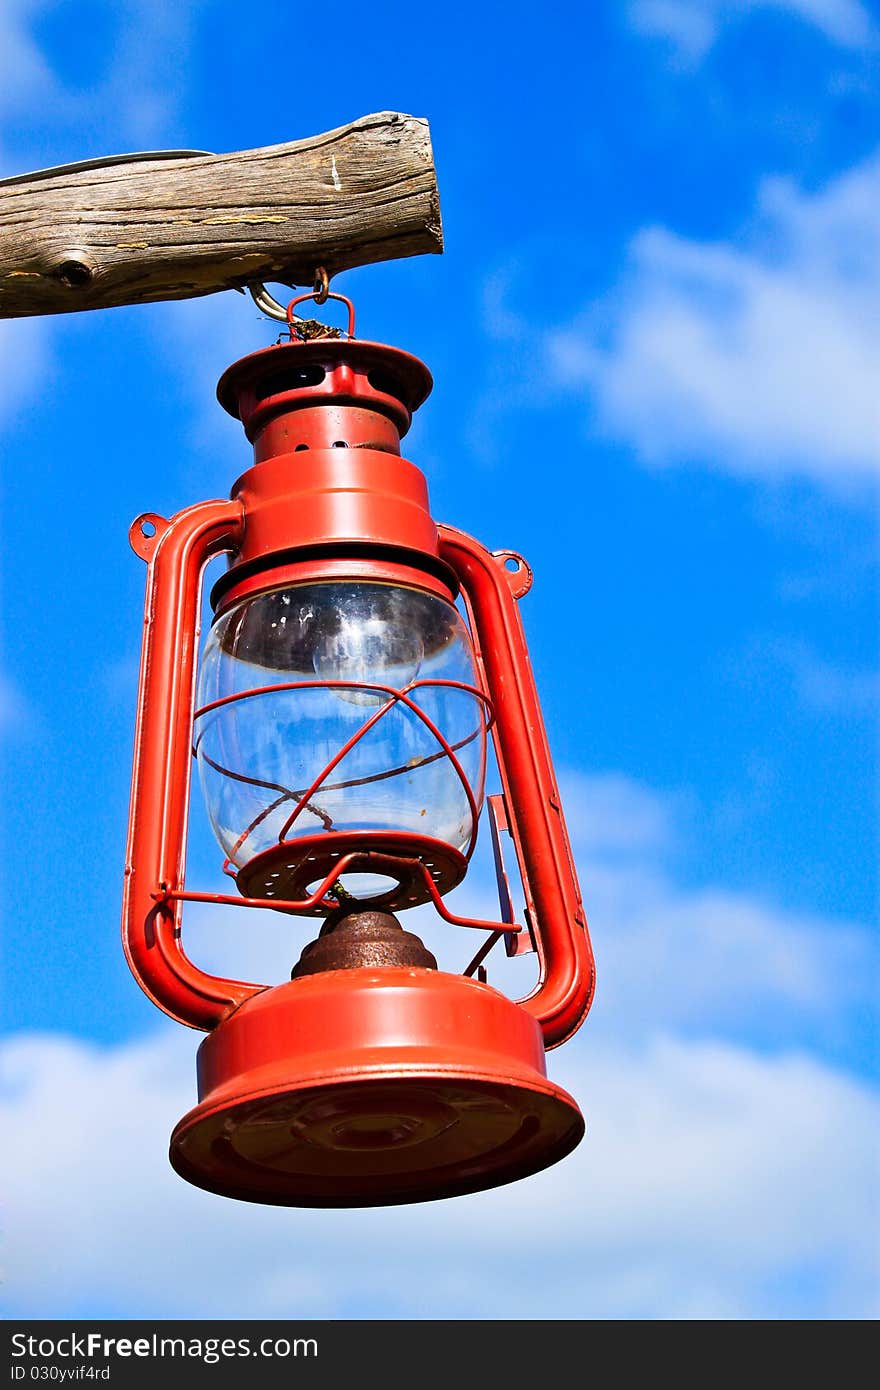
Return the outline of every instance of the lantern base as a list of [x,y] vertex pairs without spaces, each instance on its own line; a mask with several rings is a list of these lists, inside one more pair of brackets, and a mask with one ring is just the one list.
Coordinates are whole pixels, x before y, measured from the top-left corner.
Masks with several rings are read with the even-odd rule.
[[388,967],[342,970],[305,977],[268,990],[246,1001],[207,1037],[199,1051],[200,1104],[179,1123],[171,1137],[170,1162],[181,1177],[211,1192],[253,1202],[300,1207],[357,1207],[408,1203],[462,1195],[523,1178],[563,1158],[581,1140],[585,1124],[574,1100],[545,1076],[543,1038],[532,1017],[488,985],[460,976],[419,968]]

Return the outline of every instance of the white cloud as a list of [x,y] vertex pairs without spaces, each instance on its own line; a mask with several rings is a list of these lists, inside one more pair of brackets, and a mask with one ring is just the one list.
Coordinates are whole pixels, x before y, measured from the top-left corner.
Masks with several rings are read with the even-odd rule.
[[[597,1008],[577,1037],[548,1058],[549,1073],[578,1099],[588,1121],[588,1136],[573,1155],[543,1175],[486,1194],[416,1207],[337,1212],[282,1210],[224,1201],[187,1186],[167,1166],[167,1136],[195,1100],[194,1061],[199,1035],[161,1020],[154,1036],[116,1047],[96,1047],[63,1035],[18,1036],[0,1047],[0,1112],[16,1142],[5,1147],[7,1315],[40,1316],[495,1318],[509,1316],[511,1285],[523,1290],[523,1314],[537,1318],[663,1318],[868,1317],[876,1314],[877,1252],[870,1211],[877,1195],[878,1100],[868,1085],[814,1055],[865,1011],[874,978],[864,933],[829,922],[805,920],[721,888],[686,890],[672,880],[667,863],[687,838],[688,798],[658,793],[620,775],[567,775],[562,788],[600,965]],[[236,937],[237,967],[245,977],[282,979],[310,926],[207,906],[186,916],[185,938],[198,963],[225,970]],[[490,911],[485,879],[478,875],[470,900],[473,911]]]
[[876,1007],[877,947],[869,932],[854,924],[786,910],[769,900],[711,883],[685,888],[676,882],[669,865],[677,845],[686,843],[688,821],[700,813],[681,795],[660,794],[620,776],[592,778],[570,773],[562,779],[563,798],[597,960],[597,998],[587,1028],[613,1038],[643,1041],[664,1032],[701,1033],[773,1047],[800,1045],[816,1049],[841,1047],[858,1012]]
[[858,1010],[876,1006],[877,952],[866,932],[850,925],[782,911],[753,897],[713,887],[687,894],[661,879],[626,895],[619,883],[592,871],[588,861],[581,871],[590,905],[590,926],[600,968],[595,1022],[616,1036],[646,1036],[659,1029],[709,1032],[719,1037],[746,1038],[775,1047],[794,1038],[815,1049],[843,1044]]
[[780,666],[789,679],[795,695],[802,708],[814,714],[834,714],[848,716],[875,716],[880,702],[880,673],[872,669],[835,666],[822,657],[810,644],[800,639],[777,638],[755,644],[754,656],[739,668],[748,678],[751,668],[757,667],[758,671],[765,660],[772,664],[773,678],[778,680]]
[[[171,0],[155,0],[148,6],[137,0],[105,1],[114,26],[109,61],[99,66],[102,76],[96,81],[85,68],[81,84],[60,82],[48,54],[41,49],[33,31],[36,18],[51,7],[51,0],[5,0],[0,7],[0,119],[30,113],[42,121],[57,121],[60,134],[79,124],[99,129],[110,112],[114,140],[125,141],[135,148],[149,148],[162,141],[172,124],[186,87],[186,68],[195,25],[205,0],[189,0],[184,6]],[[28,127],[9,125],[10,145],[23,143],[28,138]],[[8,152],[0,156],[5,173],[20,172]],[[68,153],[70,161],[96,153],[91,148],[82,154]],[[106,153],[121,152],[118,143]]]
[[593,857],[638,854],[655,856],[671,847],[679,835],[677,822],[682,810],[683,797],[672,794],[660,795],[646,786],[620,773],[591,774],[567,773],[564,780],[566,816],[573,839],[581,849]]
[[803,193],[785,180],[769,180],[762,189],[755,227],[737,243],[696,243],[659,228],[642,230],[630,246],[628,271],[617,291],[591,312],[548,336],[547,349],[556,380],[566,389],[591,388],[600,427],[632,444],[644,462],[655,466],[698,461],[741,474],[770,478],[799,474],[841,489],[876,477],[880,460],[880,160],[876,158],[814,194]]
[[45,99],[53,93],[54,79],[44,58],[29,33],[28,19],[43,7],[41,0],[6,0],[0,8],[0,116],[21,109],[25,104],[38,98]]
[[111,7],[120,20],[111,69],[104,83],[87,96],[97,111],[113,111],[116,124],[136,146],[150,148],[157,139],[160,143],[173,125],[181,102],[187,90],[188,74],[187,70],[196,22],[206,0],[189,0],[183,5],[173,0],[153,0],[146,6],[139,0],[125,0]]
[[174,1177],[165,1153],[168,1131],[194,1100],[191,1078],[195,1036],[169,1026],[159,1036],[112,1049],[94,1049],[60,1035],[9,1040],[0,1052],[5,1132],[16,1138],[2,1153],[6,1199],[7,1316],[107,1315],[160,1317],[509,1317],[511,1286],[520,1290],[520,1314],[537,1318],[671,1318],[787,1316],[786,1282],[809,1270],[816,1317],[867,1317],[876,1312],[877,1251],[869,1212],[876,1185],[877,1100],[865,1087],[801,1055],[764,1059],[718,1043],[658,1041],[632,1050],[577,1042],[552,1057],[552,1073],[582,1101],[589,1133],[574,1155],[542,1175],[483,1195],[399,1209],[333,1212],[266,1209],[209,1197]]
[[720,28],[719,6],[708,3],[695,3],[691,0],[637,0],[629,6],[628,17],[633,28],[643,35],[668,41],[677,53],[691,62],[701,59],[714,43]]
[[[249,353],[273,345],[283,325],[262,315],[248,295],[232,291],[181,301],[172,301],[162,307],[155,320],[156,332],[169,352],[170,370],[177,372],[181,361],[186,361],[186,387],[192,398],[187,444],[195,456],[193,480],[201,490],[216,488],[219,495],[227,495],[231,482],[252,462],[252,452],[239,421],[232,419],[216,400],[216,385],[225,368]],[[275,287],[276,297],[284,300],[284,291]],[[208,460],[210,473],[204,472]]]
[[34,714],[18,687],[4,672],[0,671],[0,739],[32,728],[35,720]]
[[869,13],[860,0],[631,0],[628,10],[629,22],[638,33],[670,42],[680,57],[692,62],[702,59],[726,27],[761,9],[783,11],[817,28],[829,41],[848,48],[858,48],[870,42],[876,31]]
[[30,318],[0,321],[0,378],[3,382],[3,389],[0,393],[0,428],[7,421],[15,418],[29,403],[35,394],[45,389],[52,370],[50,351],[50,331],[45,320]]
[[[681,887],[670,868],[677,851],[686,847],[688,822],[700,812],[682,794],[657,792],[617,773],[591,776],[570,772],[561,778],[562,795],[597,961],[597,998],[584,1030],[586,1035],[641,1045],[661,1033],[700,1035],[775,1048],[796,1046],[845,1052],[854,1018],[877,1005],[877,947],[869,932],[856,924],[788,910],[755,894],[732,891],[711,881],[696,887]],[[292,922],[273,913],[192,904],[183,915],[188,954],[204,969],[264,983],[283,982],[317,925],[310,919]],[[429,907],[404,918],[407,928],[421,935],[444,969],[462,970],[483,940],[480,934],[443,925]],[[466,881],[448,900],[453,911],[495,921],[498,905],[488,844],[482,843]],[[510,961],[498,946],[487,959],[490,982],[515,998],[529,993],[537,973],[534,955]],[[518,889],[513,850],[504,845],[514,898]]]

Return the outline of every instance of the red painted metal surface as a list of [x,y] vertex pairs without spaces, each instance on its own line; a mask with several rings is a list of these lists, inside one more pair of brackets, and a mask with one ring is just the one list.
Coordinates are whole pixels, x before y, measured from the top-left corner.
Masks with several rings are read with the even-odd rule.
[[[374,831],[367,836],[357,830],[307,835],[268,848],[250,860],[236,875],[237,886],[245,896],[256,895],[259,889],[284,904],[285,910],[306,913],[308,909],[288,903],[337,867],[337,861],[345,859],[345,869],[337,868],[337,881],[343,872],[381,875],[393,881],[386,892],[381,892],[370,899],[373,907],[391,912],[401,911],[432,900],[431,883],[441,898],[464,879],[469,861],[460,851],[440,840],[410,832]],[[335,901],[312,908],[311,915],[324,915],[339,905]]]
[[213,976],[198,969],[186,957],[180,940],[180,908],[175,900],[156,901],[155,893],[183,888],[191,760],[193,694],[196,668],[202,570],[211,556],[236,544],[244,523],[239,503],[214,501],[195,505],[166,522],[152,513],[136,520],[129,533],[134,550],[149,561],[123,904],[123,943],[129,966],[145,993],[170,1016],[193,1027],[208,1029],[261,987]]
[[299,567],[304,561],[362,563],[390,582],[411,582],[401,572],[416,576],[416,583],[447,598],[455,598],[455,577],[439,558],[437,528],[431,516],[426,481],[418,467],[400,455],[400,439],[409,427],[412,412],[430,392],[432,381],[426,367],[411,355],[379,344],[322,339],[305,343],[292,342],[254,353],[229,368],[218,385],[218,398],[228,412],[241,420],[254,447],[255,464],[234,483],[231,495],[240,501],[248,521],[228,573],[215,587],[211,599],[218,610],[263,586],[291,581],[290,566]]
[[490,987],[473,980],[425,969],[386,967],[334,971],[307,976],[248,1001],[208,1036],[198,1052],[199,1105],[179,1123],[171,1139],[171,1162],[179,1174],[202,1188],[246,1200],[280,1205],[346,1207],[431,1200],[471,1192],[528,1176],[565,1156],[582,1138],[584,1124],[574,1099],[546,1077],[541,1032],[530,1015]]
[[519,1003],[539,1020],[547,1047],[558,1046],[577,1030],[591,1006],[595,982],[595,968],[586,920],[516,597],[523,584],[519,568],[509,571],[510,552],[494,555],[474,539],[448,526],[440,527],[440,553],[457,573],[471,617],[472,635],[496,716],[493,732],[509,827],[515,844],[528,915],[541,966],[541,978],[534,992]]
[[[225,409],[241,421],[254,448],[257,463],[285,450],[270,450],[263,434],[275,418],[283,415],[275,440],[287,440],[287,451],[295,451],[303,443],[320,447],[323,438],[329,447],[336,438],[327,436],[330,426],[341,418],[349,428],[379,430],[386,448],[399,453],[399,440],[407,433],[414,411],[425,401],[432,387],[432,376],[422,361],[399,349],[362,340],[346,341],[326,339],[308,343],[290,341],[257,351],[231,365],[220,379],[216,395]],[[366,435],[349,440],[350,446],[370,444],[370,436]],[[392,422],[394,436],[383,430],[382,419]],[[337,407],[345,408],[342,416],[333,414]],[[367,416],[357,416],[359,408],[367,412]]]
[[[442,579],[444,568],[439,561],[437,527],[430,515],[425,478],[413,464],[397,455],[367,448],[313,449],[293,458],[286,454],[256,465],[234,484],[233,495],[240,503],[247,519],[244,536],[227,576],[214,589],[222,593],[225,607],[244,593],[233,583],[239,574],[247,581],[256,569],[263,571],[269,558],[274,566],[300,560],[302,550],[317,551],[316,558],[335,556],[351,559],[353,547],[374,553],[363,557],[389,561],[419,571],[423,588],[431,575]],[[454,595],[452,576],[439,591],[447,599]]]

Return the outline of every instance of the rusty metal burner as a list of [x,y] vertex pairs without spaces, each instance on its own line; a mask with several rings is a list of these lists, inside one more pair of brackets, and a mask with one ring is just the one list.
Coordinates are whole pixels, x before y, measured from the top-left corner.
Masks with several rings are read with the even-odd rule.
[[417,936],[404,930],[394,915],[380,911],[352,911],[346,906],[328,916],[317,939],[304,946],[300,959],[291,972],[292,979],[328,971],[366,967],[418,967],[433,970],[438,969],[436,959]]

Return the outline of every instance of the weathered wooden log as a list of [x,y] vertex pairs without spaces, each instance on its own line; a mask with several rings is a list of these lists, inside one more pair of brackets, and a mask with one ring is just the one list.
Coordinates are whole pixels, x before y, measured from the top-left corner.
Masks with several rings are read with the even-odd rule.
[[196,296],[261,280],[310,286],[319,265],[331,273],[359,265],[443,250],[439,204],[428,122],[408,115],[386,112],[366,116],[340,129],[285,144],[226,154],[177,158],[129,157],[100,165],[47,171],[0,182],[0,317],[32,316]]

